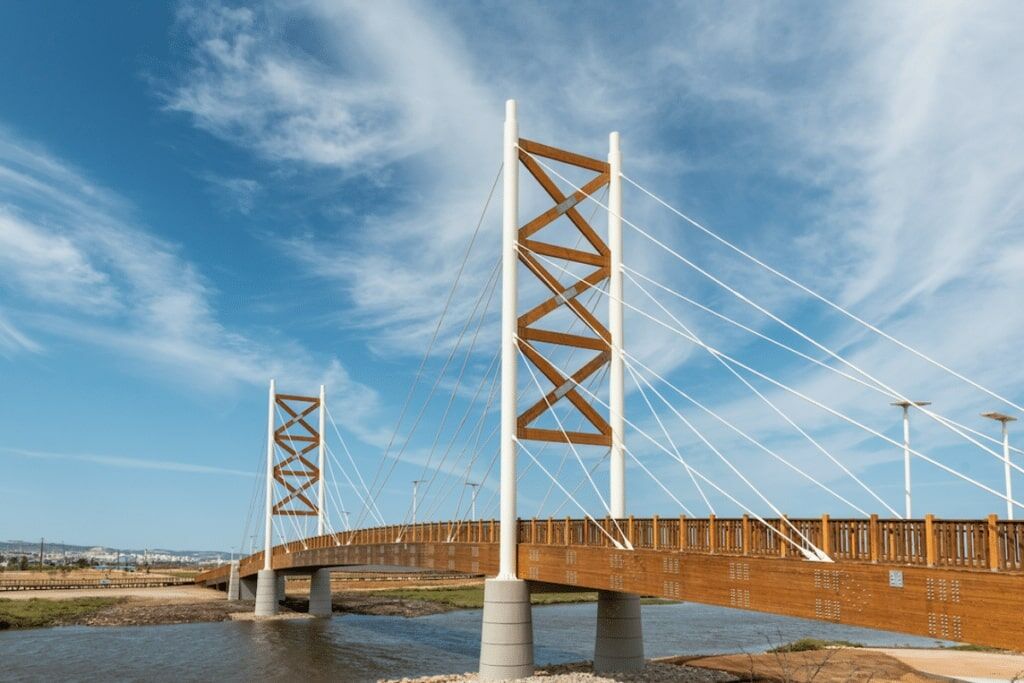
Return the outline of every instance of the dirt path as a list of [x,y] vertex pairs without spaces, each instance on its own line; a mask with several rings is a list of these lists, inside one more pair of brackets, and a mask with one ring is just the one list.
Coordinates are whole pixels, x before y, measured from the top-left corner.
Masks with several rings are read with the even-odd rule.
[[224,601],[227,596],[222,592],[198,586],[186,585],[148,588],[100,588],[59,590],[15,591],[0,593],[0,598],[14,600],[26,600],[35,598],[55,600],[61,600],[88,597],[107,597],[116,598],[120,597],[143,600],[153,600],[165,602],[193,602]]
[[1024,681],[1024,655],[948,650],[902,649],[875,649],[875,651],[894,658],[918,670],[941,676],[976,681],[990,680],[1007,681]]

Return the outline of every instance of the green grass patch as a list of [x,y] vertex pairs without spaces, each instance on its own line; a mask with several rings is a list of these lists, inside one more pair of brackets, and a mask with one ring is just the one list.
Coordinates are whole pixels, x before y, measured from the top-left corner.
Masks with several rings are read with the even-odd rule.
[[34,599],[25,600],[0,599],[0,630],[5,629],[33,628],[49,626],[62,622],[82,617],[119,602],[121,598],[82,598],[62,600]]
[[839,647],[858,648],[863,647],[862,644],[839,640],[827,640],[812,638],[803,638],[768,650],[768,652],[775,653],[800,652],[822,650],[822,649]]

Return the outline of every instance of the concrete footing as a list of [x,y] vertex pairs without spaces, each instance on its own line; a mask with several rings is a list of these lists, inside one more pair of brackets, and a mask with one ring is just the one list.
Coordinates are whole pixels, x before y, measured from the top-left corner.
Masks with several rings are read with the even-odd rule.
[[531,676],[534,672],[534,657],[532,619],[529,586],[524,580],[489,579],[485,581],[479,676],[482,681],[512,680]]
[[230,567],[229,580],[227,592],[227,599],[230,601],[238,601],[240,598],[240,585],[239,562],[238,560],[230,562]]
[[286,576],[282,574],[278,574],[276,577],[276,601],[281,604],[286,598]]
[[247,577],[241,577],[239,584],[239,599],[244,601],[255,600],[257,588],[257,576],[249,576]]
[[331,616],[332,612],[332,601],[330,581],[330,571],[326,569],[321,569],[314,572],[310,579],[309,604],[309,614],[317,616]]
[[257,582],[255,608],[254,612],[256,616],[271,616],[276,614],[278,610],[277,591],[277,587],[278,583],[275,570],[260,570],[257,574]]
[[594,672],[634,672],[641,671],[645,665],[640,607],[640,599],[638,595],[607,591],[599,591],[594,659]]

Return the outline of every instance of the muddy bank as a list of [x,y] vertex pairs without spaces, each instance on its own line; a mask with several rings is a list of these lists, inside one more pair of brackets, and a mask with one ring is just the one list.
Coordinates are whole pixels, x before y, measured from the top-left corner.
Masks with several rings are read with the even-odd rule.
[[253,611],[255,604],[223,601],[208,601],[192,603],[184,602],[162,603],[147,601],[137,601],[129,599],[86,615],[57,621],[49,626],[83,625],[88,626],[137,626],[211,622],[227,620],[232,613]]

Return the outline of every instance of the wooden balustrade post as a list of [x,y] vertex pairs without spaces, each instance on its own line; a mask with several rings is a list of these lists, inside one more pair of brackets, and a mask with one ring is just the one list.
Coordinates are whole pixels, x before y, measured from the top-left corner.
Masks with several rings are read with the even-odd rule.
[[570,545],[571,521],[570,517],[566,516],[564,524],[564,545]]
[[869,533],[870,559],[872,563],[878,563],[880,552],[880,542],[878,518],[878,514],[871,514],[869,521]]
[[489,522],[489,542],[494,543],[496,538],[495,531],[495,520],[491,519]]
[[784,557],[788,556],[789,548],[788,549],[789,543],[786,539],[790,538],[789,530],[786,524],[787,516],[783,515],[778,522],[781,535],[780,540],[780,556]]
[[537,538],[536,533],[536,518],[531,518],[530,527],[530,543],[536,543]]
[[679,536],[678,549],[682,551],[688,548],[688,536],[686,532],[686,515],[679,515]]
[[708,520],[708,544],[709,552],[713,555],[716,551],[717,542],[716,533],[716,517],[714,514],[710,514]]
[[630,545],[635,545],[635,527],[634,516],[631,514],[628,519],[627,534],[627,538]]
[[821,518],[821,550],[827,555],[831,557],[831,546],[830,523],[830,518],[828,514],[823,514]]
[[988,566],[991,571],[998,571],[1001,567],[999,546],[998,525],[998,517],[994,513],[987,516],[987,534]]
[[750,554],[750,542],[751,528],[749,515],[745,513],[742,517],[742,524],[741,528],[742,540],[742,554],[745,556]]
[[652,546],[654,550],[658,550],[660,545],[659,522],[659,518],[657,514],[652,517],[652,531],[653,537],[652,542]]
[[610,516],[606,515],[602,522],[603,528],[606,533],[602,535],[602,545],[606,547],[609,545],[609,538],[608,538],[610,526]]
[[925,527],[924,526],[926,563],[928,567],[933,567],[936,563],[936,542],[934,526],[934,514],[926,514],[924,519]]
[[550,545],[553,543],[553,518],[549,516],[547,523],[547,544]]

